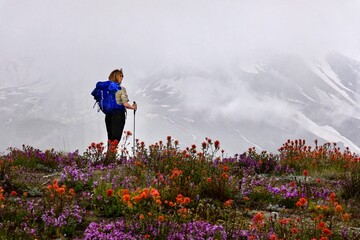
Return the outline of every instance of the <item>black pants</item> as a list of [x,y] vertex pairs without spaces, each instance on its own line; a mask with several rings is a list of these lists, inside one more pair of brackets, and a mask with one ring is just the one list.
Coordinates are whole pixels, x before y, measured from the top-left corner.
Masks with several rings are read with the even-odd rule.
[[126,119],[126,111],[124,110],[125,111],[120,111],[109,114],[106,114],[105,119],[106,127],[108,136],[108,140],[112,141],[117,140],[120,142],[122,135]]

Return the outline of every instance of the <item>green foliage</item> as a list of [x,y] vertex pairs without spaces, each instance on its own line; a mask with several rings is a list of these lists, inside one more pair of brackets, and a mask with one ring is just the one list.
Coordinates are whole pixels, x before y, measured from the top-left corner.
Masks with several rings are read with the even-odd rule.
[[22,149],[14,148],[10,147],[7,156],[8,159],[13,159],[13,165],[18,166],[27,167],[35,170],[39,170],[43,171],[52,172],[55,170],[59,169],[58,153],[53,149],[47,150],[44,152],[31,146],[27,146],[23,145]]
[[359,201],[360,199],[360,164],[358,163],[352,163],[353,167],[347,172],[344,175],[344,177],[342,181],[343,183],[343,194],[342,194],[345,199],[353,199]]
[[92,200],[92,208],[99,216],[112,217],[117,217],[122,216],[125,214],[126,206],[125,202],[122,201],[121,198],[118,193],[120,193],[113,190],[110,183],[107,183],[103,180],[101,180],[98,185],[94,190],[94,194]]

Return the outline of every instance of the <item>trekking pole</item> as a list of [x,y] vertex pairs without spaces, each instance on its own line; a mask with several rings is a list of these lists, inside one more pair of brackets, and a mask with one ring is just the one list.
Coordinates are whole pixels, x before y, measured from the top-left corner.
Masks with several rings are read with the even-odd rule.
[[[135,120],[136,110],[134,110],[134,117],[133,122],[134,120],[133,125],[133,157],[135,157],[135,151],[136,153],[135,148]],[[136,104],[135,100],[134,102],[133,100],[133,104]]]

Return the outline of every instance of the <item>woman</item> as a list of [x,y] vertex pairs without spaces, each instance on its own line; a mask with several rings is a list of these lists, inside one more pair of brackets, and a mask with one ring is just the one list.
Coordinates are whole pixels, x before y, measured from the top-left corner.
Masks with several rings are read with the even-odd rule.
[[[121,90],[118,90],[115,95],[117,103],[124,106],[124,110],[118,110],[114,112],[106,114],[105,120],[109,143],[111,143],[111,147],[115,150],[117,146],[121,139],[126,119],[126,109],[131,109],[135,111],[137,108],[137,104],[130,105],[127,93],[125,88],[121,85]],[[122,83],[124,75],[123,74],[122,69],[117,69],[111,72],[108,79],[113,82]]]

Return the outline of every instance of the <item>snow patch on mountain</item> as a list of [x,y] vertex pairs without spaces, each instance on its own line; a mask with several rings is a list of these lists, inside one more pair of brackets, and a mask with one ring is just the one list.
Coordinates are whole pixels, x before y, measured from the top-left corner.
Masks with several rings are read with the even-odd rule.
[[147,113],[146,112],[145,116],[150,119],[154,119],[160,116],[158,115],[160,114]]
[[358,105],[348,94],[346,91],[356,94],[354,92],[342,85],[340,80],[337,78],[336,74],[332,71],[330,66],[326,63],[328,62],[323,61],[323,62],[316,65],[312,64],[309,64],[309,66],[316,75],[337,92],[352,104],[354,105]]
[[325,125],[321,126],[317,124],[308,118],[303,114],[301,113],[297,113],[297,117],[293,119],[297,122],[305,129],[328,142],[335,143],[342,143],[347,147],[348,147],[353,151],[360,153],[360,147],[359,147],[354,143],[350,140],[345,137],[332,127],[328,125]]
[[262,150],[262,148],[255,143],[251,141],[242,134],[240,130],[236,129],[235,130],[234,128],[235,132],[239,133],[242,139],[243,139],[248,143],[249,143],[250,146],[254,146],[255,147],[259,150]]

